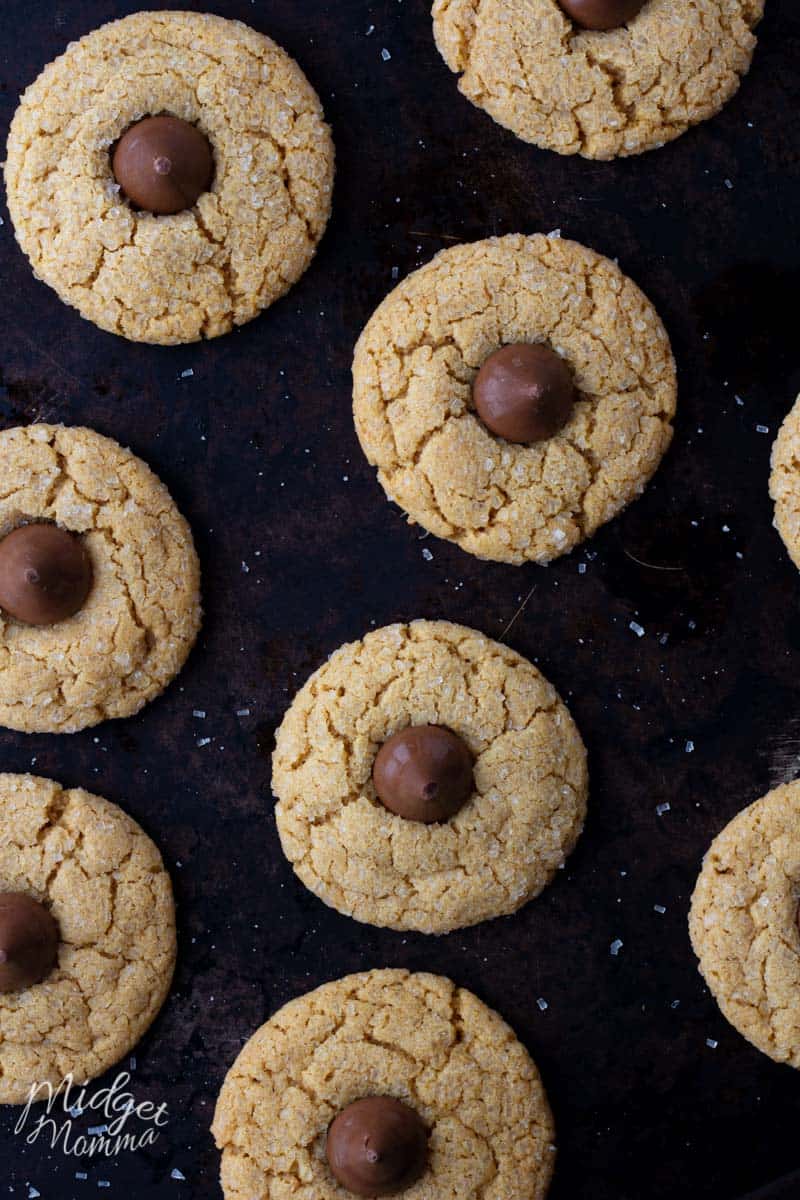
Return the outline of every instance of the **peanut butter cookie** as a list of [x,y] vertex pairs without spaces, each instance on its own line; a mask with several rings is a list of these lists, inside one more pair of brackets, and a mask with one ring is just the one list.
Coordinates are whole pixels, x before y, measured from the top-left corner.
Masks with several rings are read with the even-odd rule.
[[[650,302],[613,262],[576,243],[553,236],[507,236],[446,249],[400,284],[378,307],[359,339],[354,358],[354,418],[360,442],[387,495],[427,530],[484,559],[546,562],[571,550],[640,494],[670,444],[676,399],[675,367],[666,331]],[[539,352],[537,362],[527,362],[533,347]]]
[[726,1019],[750,1042],[773,1059],[800,1068],[800,931],[798,927],[798,901],[800,897],[800,781],[776,788],[737,815],[714,840],[704,860],[692,900],[690,920],[691,939],[703,975]]
[[[52,781],[28,775],[0,774],[0,944],[6,957],[0,975],[0,1103],[25,1103],[33,1083],[58,1085],[69,1072],[80,1084],[101,1074],[130,1051],[151,1024],[169,992],[176,954],[174,906],[170,881],[157,848],[137,824],[116,805],[79,789],[65,790]],[[41,959],[45,951],[28,909],[41,915],[54,932],[52,956],[41,971],[24,976],[34,951]],[[18,978],[8,978],[10,967],[17,967]],[[35,1098],[47,1098],[44,1088]]]
[[[544,1200],[555,1161],[553,1121],[537,1068],[508,1025],[471,993],[438,976],[401,970],[377,970],[342,978],[288,1003],[252,1036],[229,1071],[219,1096],[212,1131],[222,1154],[221,1181],[226,1200],[304,1195],[315,1200],[341,1200],[351,1192],[361,1195],[401,1194],[411,1200],[476,1200],[490,1196],[511,1200]],[[359,1176],[346,1188],[336,1180],[351,1179],[358,1165],[352,1154],[363,1146],[345,1146],[347,1173],[330,1169],[341,1166],[341,1156],[333,1157],[329,1129],[334,1119],[357,1108],[366,1099],[385,1101],[420,1120],[428,1137],[421,1177],[406,1186],[356,1191]],[[396,1168],[397,1132],[379,1119],[377,1132],[383,1135],[386,1164]]]
[[218,336],[247,321],[284,294],[309,265],[330,213],[334,152],[318,97],[295,62],[275,42],[240,23],[201,12],[140,12],[101,27],[70,46],[25,92],[11,126],[5,171],[9,207],[18,240],[38,276],[97,326],[135,341],[171,344]]
[[774,444],[771,459],[770,494],[775,506],[774,523],[795,565],[800,569],[800,396],[784,420]]
[[757,40],[752,31],[763,15],[764,0],[701,0],[678,4],[671,0],[563,0],[434,0],[433,19],[437,47],[452,71],[460,75],[458,88],[472,102],[524,140],[561,153],[602,160],[640,153],[673,140],[692,126],[715,115],[738,89],[741,76],[748,71]]
[[140,459],[114,442],[86,428],[40,424],[0,431],[0,460],[3,482],[0,498],[0,724],[24,732],[74,732],[109,718],[130,716],[163,691],[185,662],[200,627],[199,565],[189,528],[163,485]]
[[[277,822],[283,849],[300,879],[326,903],[364,923],[438,934],[512,912],[540,893],[573,848],[584,823],[588,786],[585,747],[566,707],[537,669],[516,652],[470,629],[443,621],[420,621],[380,629],[336,651],[297,694],[278,731],[272,768]],[[463,792],[463,752],[468,756],[469,775]],[[444,745],[434,734],[448,732]]]

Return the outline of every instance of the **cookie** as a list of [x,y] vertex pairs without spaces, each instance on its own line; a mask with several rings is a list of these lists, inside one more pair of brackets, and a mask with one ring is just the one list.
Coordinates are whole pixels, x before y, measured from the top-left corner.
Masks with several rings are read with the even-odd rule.
[[[200,12],[141,12],[110,23],[70,45],[25,92],[10,128],[5,175],[9,208],[19,242],[38,276],[95,325],[135,341],[171,344],[218,336],[249,320],[284,294],[308,267],[327,223],[331,203],[334,151],[318,97],[295,62],[270,39],[237,22]],[[214,166],[210,188],[199,174],[183,211],[158,215],[132,204],[112,167],[117,143],[142,118],[167,114],[193,127],[209,145]]]
[[[277,824],[283,850],[301,881],[327,904],[360,921],[374,925],[439,934],[513,912],[540,893],[574,847],[585,818],[588,783],[585,749],[567,708],[538,670],[516,652],[470,629],[444,621],[417,621],[385,627],[337,650],[297,694],[278,731],[272,765]],[[373,774],[379,751],[398,731],[428,725],[447,728],[466,744],[474,766],[469,800],[451,818],[425,823],[392,812],[378,797]]]
[[[763,14],[764,0],[703,0],[677,5],[671,0],[650,0],[645,4],[560,3],[548,0],[434,0],[433,13],[435,43],[450,69],[459,75],[458,88],[473,103],[523,140],[557,152],[604,160],[640,153],[671,141],[692,126],[715,115],[738,89],[741,76],[747,73],[757,41],[752,31]],[[625,24],[603,30],[582,28],[565,9],[639,9]]]
[[784,420],[773,446],[771,458],[770,495],[774,503],[774,523],[794,564],[800,568],[800,396]]
[[717,836],[706,855],[692,900],[689,931],[701,972],[727,1020],[756,1047],[775,1060],[800,1068],[800,931],[798,927],[798,898],[800,894],[800,781],[776,788],[741,812]]
[[58,932],[57,960],[42,981],[20,990],[0,992],[0,1103],[24,1103],[33,1083],[58,1085],[69,1072],[80,1083],[100,1075],[129,1052],[151,1024],[168,994],[176,956],[174,907],[170,881],[157,848],[137,824],[116,805],[79,789],[65,790],[53,781],[28,775],[0,774],[0,893],[23,894],[40,903],[56,921]]
[[[577,243],[552,236],[509,236],[448,248],[400,284],[378,307],[359,339],[354,358],[354,418],[361,445],[388,496],[407,512],[409,520],[481,558],[518,563],[528,560],[546,562],[572,549],[641,493],[671,442],[677,376],[668,338],[654,307],[614,263]],[[525,445],[493,433],[477,413],[473,388],[484,365],[501,347],[534,343],[556,353],[569,370],[577,393],[564,426],[551,422],[552,436]]]
[[37,522],[44,529],[57,527],[76,536],[91,563],[92,582],[84,603],[74,615],[50,624],[25,624],[0,607],[0,724],[22,732],[74,732],[109,718],[129,717],[162,692],[184,664],[200,627],[199,565],[189,528],[161,482],[143,462],[111,440],[85,428],[39,424],[0,431],[0,459],[3,481],[0,499],[0,605],[10,604],[5,595],[13,590],[3,569],[5,544],[16,531]]
[[508,1025],[471,993],[438,976],[401,970],[374,970],[332,982],[287,1004],[249,1039],[227,1075],[218,1100],[212,1131],[222,1154],[221,1182],[226,1200],[246,1200],[269,1195],[277,1200],[300,1195],[315,1200],[342,1200],[350,1193],[337,1185],[326,1158],[326,1131],[338,1113],[362,1097],[381,1095],[397,1099],[420,1116],[429,1132],[427,1169],[421,1179],[401,1193],[412,1200],[477,1200],[489,1196],[512,1200],[544,1200],[555,1160],[553,1121],[537,1068]]

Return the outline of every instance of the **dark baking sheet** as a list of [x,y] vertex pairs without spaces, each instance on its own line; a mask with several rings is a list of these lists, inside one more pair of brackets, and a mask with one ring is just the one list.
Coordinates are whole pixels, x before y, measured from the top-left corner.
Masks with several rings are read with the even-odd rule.
[[[558,1122],[560,1153],[552,1200],[734,1200],[796,1170],[799,1076],[756,1052],[723,1021],[696,970],[686,931],[687,905],[702,852],[733,813],[799,768],[800,581],[772,528],[767,483],[771,439],[800,386],[797,328],[799,272],[798,56],[800,16],[792,0],[769,0],[753,68],[737,98],[715,119],[658,152],[608,165],[561,158],[520,143],[463,100],[433,45],[428,0],[219,2],[214,10],[268,32],[295,55],[321,94],[339,149],[335,213],[317,260],[290,296],[243,330],[209,344],[168,349],[132,345],[94,329],[35,280],[15,244],[5,208],[0,247],[4,308],[0,346],[0,417],[6,426],[43,419],[88,424],[130,446],[157,470],[192,523],[203,563],[206,624],[197,649],[176,685],[138,717],[70,737],[0,735],[1,769],[38,772],[121,801],[157,840],[172,872],[179,906],[180,956],[173,995],[135,1055],[135,1097],[169,1103],[170,1123],[150,1150],[84,1163],[13,1133],[17,1110],[0,1114],[3,1195],[67,1198],[87,1195],[218,1198],[218,1158],[208,1131],[217,1089],[240,1044],[283,1002],[332,977],[387,964],[441,972],[471,988],[510,1020],[542,1069]],[[654,300],[668,325],[681,372],[675,444],[645,497],[581,550],[545,569],[480,563],[441,541],[423,542],[384,497],[358,449],[350,414],[350,353],[361,326],[394,281],[453,241],[557,228],[615,258]],[[294,690],[331,650],[374,625],[423,615],[452,618],[498,636],[537,661],[569,701],[590,750],[591,814],[577,851],[552,887],[519,915],[437,940],[365,928],[328,910],[297,883],[281,854],[273,820],[269,760],[274,730]],[[2,142],[19,93],[72,38],[142,5],[116,0],[2,0]],[[797,1182],[764,1194],[800,1196]]]

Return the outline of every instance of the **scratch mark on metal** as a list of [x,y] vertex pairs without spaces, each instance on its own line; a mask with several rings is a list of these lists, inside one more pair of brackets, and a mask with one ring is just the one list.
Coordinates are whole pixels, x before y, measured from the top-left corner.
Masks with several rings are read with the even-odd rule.
[[522,614],[535,591],[537,585],[534,584],[503,631],[498,640],[503,642],[513,626]]

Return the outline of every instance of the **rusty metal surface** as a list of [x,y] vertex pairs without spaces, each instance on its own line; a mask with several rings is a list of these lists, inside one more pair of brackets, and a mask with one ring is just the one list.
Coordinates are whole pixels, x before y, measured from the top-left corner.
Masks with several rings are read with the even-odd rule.
[[[291,295],[243,330],[209,344],[169,350],[132,345],[94,329],[34,280],[5,220],[0,239],[4,308],[0,346],[0,418],[6,426],[39,418],[85,423],[131,446],[160,473],[193,526],[203,563],[207,621],[197,649],[177,683],[137,718],[65,738],[0,733],[1,768],[42,773],[122,802],[159,843],[172,872],[179,906],[180,958],[172,998],[136,1053],[135,1096],[169,1103],[170,1122],[153,1148],[102,1162],[81,1162],[13,1133],[16,1111],[0,1114],[3,1195],[65,1198],[100,1195],[218,1198],[218,1159],[208,1132],[216,1091],[241,1042],[281,1003],[321,982],[355,970],[394,964],[442,972],[474,990],[512,1023],[541,1066],[558,1122],[560,1153],[552,1200],[733,1200],[797,1169],[798,1076],[752,1050],[724,1021],[698,976],[685,929],[688,900],[703,850],[732,814],[798,768],[800,582],[772,527],[766,480],[771,439],[800,386],[796,325],[800,180],[797,124],[800,17],[792,0],[769,0],[754,66],[740,93],[718,118],[658,152],[608,165],[566,160],[521,144],[462,99],[433,45],[427,0],[218,2],[214,10],[267,31],[297,57],[322,96],[339,151],[334,217],[317,259]],[[478,563],[444,542],[420,540],[383,496],[358,449],[349,410],[352,343],[391,282],[455,240],[556,228],[616,258],[655,301],[668,326],[681,371],[675,445],[644,498],[581,550],[543,570]],[[568,700],[590,749],[591,813],[578,849],[551,889],[516,916],[437,940],[364,928],[326,909],[297,883],[279,851],[269,786],[271,736],[293,691],[332,649],[376,624],[423,615],[449,617],[499,637],[525,601],[507,640],[538,662]],[[138,6],[126,0],[4,0],[0,52],[0,132],[3,142],[18,94],[69,40]]]

